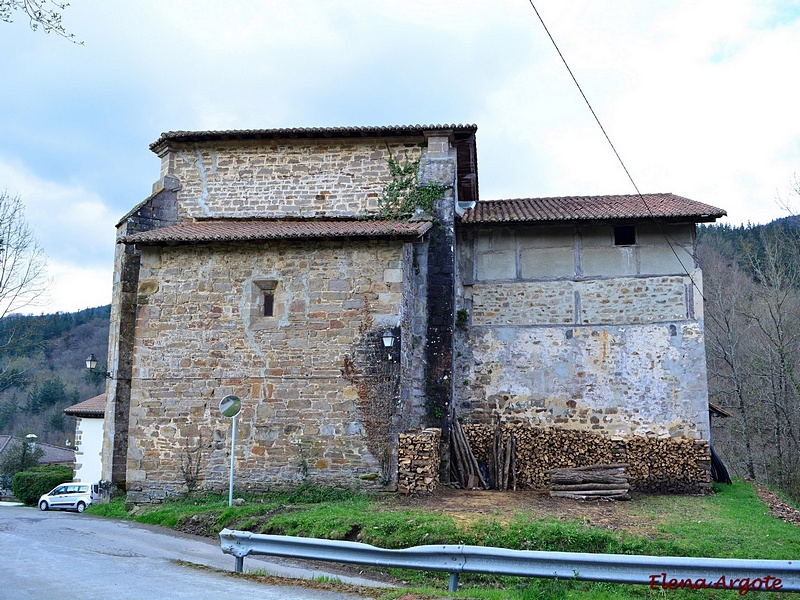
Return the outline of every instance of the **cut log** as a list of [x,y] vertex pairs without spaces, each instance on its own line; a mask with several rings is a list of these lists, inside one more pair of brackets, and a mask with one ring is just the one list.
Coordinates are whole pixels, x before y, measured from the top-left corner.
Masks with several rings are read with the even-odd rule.
[[599,490],[584,490],[571,492],[569,491],[550,491],[550,496],[555,497],[575,497],[579,495],[581,496],[594,497],[602,497],[626,494],[629,492],[628,488],[617,488],[619,489]]

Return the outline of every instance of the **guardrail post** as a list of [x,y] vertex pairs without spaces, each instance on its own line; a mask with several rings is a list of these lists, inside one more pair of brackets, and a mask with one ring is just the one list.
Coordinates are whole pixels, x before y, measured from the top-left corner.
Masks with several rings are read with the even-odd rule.
[[236,559],[235,572],[238,573],[243,573],[243,567],[244,557],[242,556],[237,556]]
[[452,572],[450,575],[449,582],[448,591],[453,592],[457,591],[458,586],[459,574],[456,572]]

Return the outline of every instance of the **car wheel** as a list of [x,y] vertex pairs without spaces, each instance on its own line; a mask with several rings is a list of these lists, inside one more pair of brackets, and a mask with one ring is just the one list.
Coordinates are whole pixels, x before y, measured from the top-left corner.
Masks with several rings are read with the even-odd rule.
[[77,508],[77,512],[80,513],[84,512],[86,505],[85,503],[81,501],[81,502],[78,503],[76,507]]
[[47,511],[49,507],[48,508],[48,503],[45,501],[43,500],[39,503],[39,507],[41,511]]

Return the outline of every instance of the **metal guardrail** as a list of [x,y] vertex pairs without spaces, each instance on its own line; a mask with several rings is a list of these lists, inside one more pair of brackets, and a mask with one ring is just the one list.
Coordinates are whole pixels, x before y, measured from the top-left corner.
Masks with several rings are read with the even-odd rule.
[[475,573],[542,578],[571,579],[617,583],[649,585],[652,589],[731,589],[743,594],[753,591],[800,592],[800,560],[758,560],[575,553],[512,550],[508,549],[465,545],[428,545],[399,550],[388,550],[361,543],[310,538],[268,535],[224,529],[219,533],[222,552],[236,556],[236,572],[242,573],[244,557],[250,555],[265,555],[384,567],[446,572],[450,574],[449,591],[457,591],[459,573]]

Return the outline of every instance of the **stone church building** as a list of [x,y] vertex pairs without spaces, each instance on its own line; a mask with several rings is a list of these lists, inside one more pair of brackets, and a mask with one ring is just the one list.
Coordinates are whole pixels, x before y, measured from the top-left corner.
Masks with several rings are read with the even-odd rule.
[[[154,502],[193,490],[226,488],[230,456],[231,421],[220,414],[219,402],[229,394],[242,398],[235,452],[236,487],[253,490],[305,481],[371,489],[407,488],[408,471],[423,472],[429,489],[435,479],[448,480],[451,426],[458,420],[481,458],[489,450],[480,447],[487,430],[521,439],[515,468],[522,488],[542,486],[541,467],[607,462],[621,457],[632,464],[631,476],[641,489],[657,489],[663,480],[653,457],[665,456],[665,448],[690,448],[690,453],[667,450],[681,482],[675,491],[696,491],[706,486],[709,433],[700,273],[695,260],[695,223],[712,222],[726,212],[673,194],[479,201],[475,125],[166,132],[150,148],[161,158],[161,173],[149,196],[118,222],[102,476],[127,490],[130,502]],[[397,183],[436,193],[433,204],[409,213],[386,210]],[[402,445],[425,439],[430,443],[426,462],[406,455]]]

